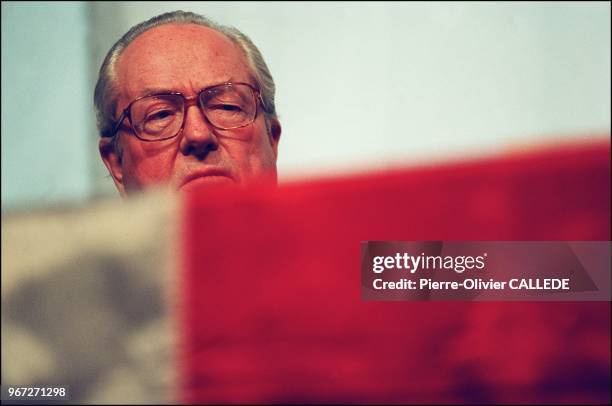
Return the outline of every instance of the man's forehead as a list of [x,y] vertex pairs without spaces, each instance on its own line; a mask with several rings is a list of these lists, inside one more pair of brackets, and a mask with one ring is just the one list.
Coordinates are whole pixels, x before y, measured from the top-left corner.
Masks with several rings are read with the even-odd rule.
[[194,24],[166,24],[149,30],[134,39],[122,53],[117,63],[117,78],[121,96],[129,98],[141,96],[149,89],[170,89],[187,93],[199,90],[200,88],[225,81],[230,77],[238,81],[248,81],[250,74],[245,58],[240,48],[224,35],[210,28]]

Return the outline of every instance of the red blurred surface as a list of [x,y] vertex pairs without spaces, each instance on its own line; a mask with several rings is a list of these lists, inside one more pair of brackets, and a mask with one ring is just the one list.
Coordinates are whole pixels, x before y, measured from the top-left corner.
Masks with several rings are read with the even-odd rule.
[[502,402],[506,403],[553,402],[610,403],[610,302],[363,302],[360,297],[360,240],[610,240],[610,143],[605,142],[541,150],[509,156],[285,186],[276,190],[258,189],[211,194],[201,190],[187,195],[183,212],[183,297],[181,362],[182,374],[181,402],[336,402],[361,403]]

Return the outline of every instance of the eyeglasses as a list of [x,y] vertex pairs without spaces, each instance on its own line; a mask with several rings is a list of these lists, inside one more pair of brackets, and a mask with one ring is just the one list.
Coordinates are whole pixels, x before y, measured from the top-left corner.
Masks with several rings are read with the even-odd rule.
[[182,131],[185,120],[186,107],[197,102],[209,124],[218,129],[227,130],[244,127],[254,122],[258,113],[258,101],[264,104],[259,91],[249,84],[245,83],[226,83],[202,89],[197,96],[187,97],[180,93],[159,94],[140,97],[132,101],[123,112],[112,133],[112,137],[117,133],[126,117],[136,137],[144,141],[160,141],[175,137]]

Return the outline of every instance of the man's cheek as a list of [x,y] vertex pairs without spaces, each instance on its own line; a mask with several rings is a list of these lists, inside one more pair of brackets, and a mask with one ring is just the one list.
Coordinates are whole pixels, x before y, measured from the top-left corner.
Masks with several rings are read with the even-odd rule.
[[273,144],[271,139],[267,132],[263,131],[250,143],[249,147],[248,156],[255,159],[261,163],[261,165],[266,166],[266,167],[275,162],[275,156]]
[[276,160],[273,151],[270,147],[265,148],[260,148],[249,157],[250,165],[250,172],[249,174],[252,181],[265,183],[270,182],[276,182],[277,177],[276,170]]
[[126,185],[129,181],[130,186],[140,188],[155,184],[167,182],[171,177],[172,169],[167,160],[158,158],[146,158],[138,160],[134,159],[130,159],[125,166]]
[[262,165],[266,168],[276,168],[276,155],[272,141],[267,134],[262,141],[260,148],[259,155],[262,161]]
[[242,161],[246,163],[242,166],[248,167],[250,175],[256,176],[264,169],[268,166],[269,159],[266,150],[260,145],[254,143],[249,146],[248,150],[244,151],[241,156]]
[[150,159],[143,162],[139,169],[140,177],[145,181],[151,183],[157,183],[164,182],[168,181],[171,177],[172,173],[172,166],[165,160]]

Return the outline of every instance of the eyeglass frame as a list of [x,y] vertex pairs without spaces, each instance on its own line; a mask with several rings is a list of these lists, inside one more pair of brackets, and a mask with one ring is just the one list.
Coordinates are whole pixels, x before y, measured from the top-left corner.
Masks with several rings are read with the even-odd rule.
[[[189,106],[194,104],[199,107],[207,123],[216,129],[223,130],[231,130],[245,127],[253,123],[257,119],[259,112],[259,101],[265,111],[266,107],[259,89],[249,83],[243,82],[227,82],[209,86],[202,89],[194,96],[188,97],[179,92],[159,93],[149,94],[141,96],[131,101],[123,111],[112,132],[112,135],[107,135],[107,137],[115,137],[124,121],[127,117],[130,128],[134,136],[140,140],[146,142],[153,142],[162,141],[174,138],[183,131],[185,123],[185,116],[183,116],[181,127],[174,135],[167,137],[156,139],[144,139],[139,136],[132,122],[130,110],[133,104],[138,101],[149,97],[178,95],[182,96],[184,113]],[[214,125],[209,119],[200,102],[200,98],[203,92],[217,87],[226,86],[232,86],[235,85],[246,85],[253,91],[256,103],[255,114],[252,120],[244,125],[228,128],[222,128]]]

